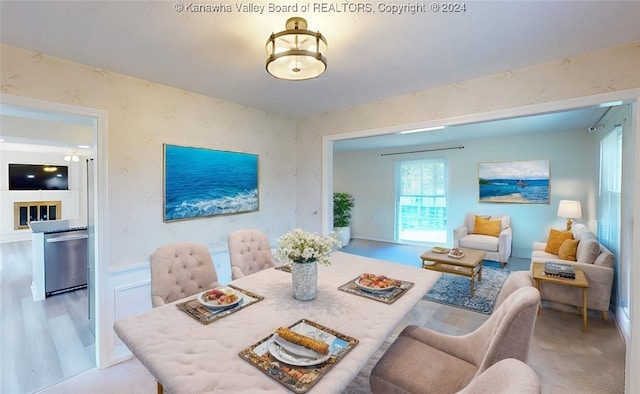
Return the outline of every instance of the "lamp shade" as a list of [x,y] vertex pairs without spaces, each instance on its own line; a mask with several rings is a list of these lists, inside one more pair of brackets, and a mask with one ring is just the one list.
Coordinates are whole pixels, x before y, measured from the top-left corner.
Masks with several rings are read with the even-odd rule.
[[557,212],[557,216],[565,218],[574,219],[581,218],[582,214],[581,205],[580,201],[568,200],[560,200]]
[[327,42],[320,32],[315,33],[307,30],[307,23],[305,19],[300,17],[292,17],[286,21],[286,30],[278,33],[271,34],[266,44],[266,49],[268,56],[266,63],[266,69],[273,76],[279,79],[290,80],[304,80],[317,77],[325,71],[328,64],[324,55],[327,49]]

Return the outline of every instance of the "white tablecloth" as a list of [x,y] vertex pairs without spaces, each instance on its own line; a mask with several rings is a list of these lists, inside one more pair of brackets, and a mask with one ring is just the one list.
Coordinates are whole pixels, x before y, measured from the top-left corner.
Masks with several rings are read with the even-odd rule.
[[[318,266],[318,291],[316,300],[303,302],[292,298],[291,273],[270,269],[230,282],[231,284],[263,296],[264,300],[207,325],[203,325],[171,304],[116,321],[114,330],[132,352],[169,393],[241,392],[291,392],[282,385],[239,357],[240,351],[274,332],[278,327],[292,324],[303,318],[313,321],[359,340],[359,344],[348,354],[311,389],[309,393],[339,393],[348,385],[405,315],[440,277],[441,273],[334,251],[331,256],[332,266]],[[415,283],[414,287],[391,305],[337,290],[339,286],[364,272],[369,272]]]

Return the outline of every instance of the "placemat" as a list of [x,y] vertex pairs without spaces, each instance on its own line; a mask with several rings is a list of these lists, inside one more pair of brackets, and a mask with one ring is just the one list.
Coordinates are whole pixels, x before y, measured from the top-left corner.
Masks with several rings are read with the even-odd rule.
[[279,270],[290,273],[292,272],[292,268],[291,264],[284,264],[282,265],[274,267],[276,268],[274,269]]
[[401,283],[392,290],[376,292],[364,290],[357,286],[356,281],[361,277],[359,276],[340,286],[338,289],[342,291],[378,301],[384,303],[391,304],[404,295],[409,289],[413,287],[415,283],[406,281],[396,280]]
[[227,285],[243,294],[243,298],[239,304],[233,307],[216,311],[211,310],[203,306],[196,298],[180,303],[176,304],[177,308],[181,310],[201,323],[206,325],[225,317],[249,306],[264,299],[264,297],[232,285]]
[[323,341],[330,344],[331,357],[325,362],[311,366],[295,366],[279,361],[268,350],[268,344],[273,335],[273,333],[238,353],[241,358],[253,365],[268,376],[274,379],[292,391],[299,393],[304,393],[311,389],[327,372],[341,360],[359,343],[358,339],[350,337],[314,322],[306,319],[302,319],[289,326],[291,330]]

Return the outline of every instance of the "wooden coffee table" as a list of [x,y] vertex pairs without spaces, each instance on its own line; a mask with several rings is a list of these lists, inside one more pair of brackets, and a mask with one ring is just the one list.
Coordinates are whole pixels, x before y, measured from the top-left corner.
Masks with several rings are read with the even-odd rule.
[[482,281],[482,261],[485,256],[485,252],[469,249],[460,249],[465,254],[461,259],[450,257],[445,253],[436,253],[430,250],[423,253],[420,257],[422,261],[423,268],[436,271],[466,276],[470,278],[471,282],[470,291],[473,297],[475,289],[475,278],[477,277],[478,281]]
[[[558,276],[546,275],[544,272],[544,263],[537,262],[533,264],[533,278],[539,291],[540,291],[540,282],[544,282],[576,287],[582,288],[583,302],[582,312],[583,322],[583,331],[587,331],[587,290],[589,285],[583,270],[576,268],[574,270],[576,275],[576,279],[557,277]],[[540,313],[540,307],[539,305],[538,313]]]

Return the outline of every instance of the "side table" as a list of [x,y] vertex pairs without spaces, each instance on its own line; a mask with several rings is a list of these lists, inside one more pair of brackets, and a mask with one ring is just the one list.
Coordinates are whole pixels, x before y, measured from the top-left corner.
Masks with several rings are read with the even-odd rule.
[[[533,278],[535,281],[536,287],[540,292],[540,282],[544,282],[576,287],[582,288],[583,300],[582,312],[583,324],[583,331],[587,331],[587,291],[589,284],[583,270],[576,268],[574,270],[576,275],[576,279],[558,277],[551,275],[546,275],[544,271],[544,263],[533,263]],[[538,313],[540,313],[540,305],[539,307]]]

